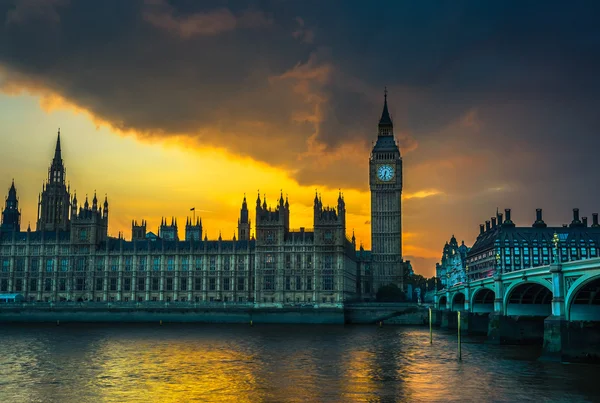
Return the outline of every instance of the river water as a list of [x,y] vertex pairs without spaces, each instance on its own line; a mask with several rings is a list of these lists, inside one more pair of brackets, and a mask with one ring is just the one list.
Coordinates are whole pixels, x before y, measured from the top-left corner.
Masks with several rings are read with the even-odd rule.
[[428,328],[419,328],[362,326],[196,325],[96,325],[27,326],[2,324],[0,328],[0,402],[275,402],[529,402],[600,402],[600,367],[584,365],[571,365],[538,361],[540,348],[486,345],[480,339],[466,338],[461,361],[457,360],[456,334],[434,330],[434,343],[430,346]]

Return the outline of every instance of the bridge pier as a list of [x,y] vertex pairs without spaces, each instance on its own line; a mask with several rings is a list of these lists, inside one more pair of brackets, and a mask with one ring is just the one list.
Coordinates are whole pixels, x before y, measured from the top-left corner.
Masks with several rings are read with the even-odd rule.
[[[445,310],[443,311],[439,311],[441,316],[440,327],[443,329],[447,329],[451,330],[454,329],[458,329],[458,311],[453,311]],[[461,311],[461,319],[460,317],[461,325],[461,334],[467,334],[469,330],[470,317],[469,313],[465,311]]]
[[517,344],[521,345],[526,344],[542,344],[544,337],[544,321],[545,317],[531,316],[509,316],[500,314],[496,312],[489,315],[488,338],[488,342],[495,344]]
[[[470,313],[467,311],[461,311],[460,320],[461,335],[462,334],[467,334],[469,333],[470,323]],[[458,317],[457,318],[457,325],[458,323]],[[458,316],[458,312],[457,315]]]
[[432,325],[438,327],[440,327],[442,322],[442,311],[437,309],[433,309],[432,312]]
[[455,314],[455,313],[449,310],[440,310],[442,311],[438,311],[440,315],[440,327],[443,329],[448,329],[451,321],[451,317],[450,319],[451,314]]
[[469,313],[469,334],[480,334],[487,335],[489,326],[489,313]]
[[567,321],[564,317],[550,316],[544,322],[544,339],[542,360],[569,362],[594,363],[600,363],[600,321]]

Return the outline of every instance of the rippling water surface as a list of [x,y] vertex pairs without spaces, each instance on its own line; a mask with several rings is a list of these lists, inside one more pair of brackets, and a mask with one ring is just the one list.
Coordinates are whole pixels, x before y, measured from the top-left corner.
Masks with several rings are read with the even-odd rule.
[[429,344],[428,328],[345,326],[237,326],[201,325],[127,326],[111,325],[17,326],[0,325],[0,402],[350,402],[437,401],[504,402],[550,401],[571,402],[600,401],[599,367],[593,366],[538,362],[539,348],[495,346],[482,344],[480,339],[467,339],[463,347],[463,362],[457,361],[456,334],[435,331],[433,346]]

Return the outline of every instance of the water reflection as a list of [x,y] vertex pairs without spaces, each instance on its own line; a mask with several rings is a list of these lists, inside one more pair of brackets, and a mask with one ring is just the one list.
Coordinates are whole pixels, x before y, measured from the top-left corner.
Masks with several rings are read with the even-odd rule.
[[456,360],[456,339],[454,334],[436,332],[434,345],[429,345],[428,329],[391,327],[293,326],[132,326],[102,325],[84,326],[69,325],[57,327],[3,326],[0,330],[2,349],[0,356],[0,402],[174,402],[191,401],[214,402],[281,402],[496,401],[500,402],[549,401],[597,401],[600,397],[594,384],[597,367],[536,362],[538,351],[529,348],[486,345],[478,339],[467,339],[470,344],[463,345],[463,362]]

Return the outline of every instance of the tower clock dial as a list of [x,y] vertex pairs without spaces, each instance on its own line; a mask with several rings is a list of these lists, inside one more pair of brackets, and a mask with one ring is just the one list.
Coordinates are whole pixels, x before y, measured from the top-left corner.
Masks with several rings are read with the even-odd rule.
[[379,165],[377,168],[377,177],[380,181],[387,182],[391,181],[394,177],[395,175],[394,168],[393,166],[389,164],[384,164],[386,165]]

